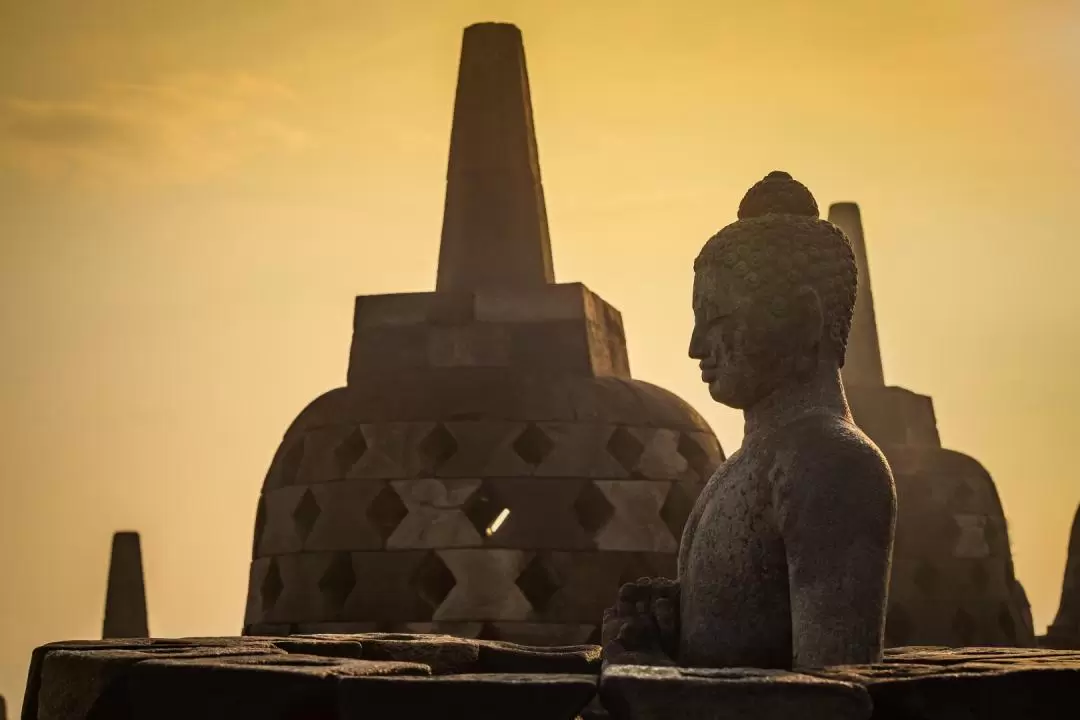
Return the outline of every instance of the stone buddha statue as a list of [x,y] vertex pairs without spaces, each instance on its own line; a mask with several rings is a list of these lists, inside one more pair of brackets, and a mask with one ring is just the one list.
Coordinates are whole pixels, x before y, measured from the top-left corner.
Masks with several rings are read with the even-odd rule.
[[783,172],[772,172],[746,192],[735,221],[710,238],[696,259],[693,295],[694,326],[689,349],[714,400],[745,413],[743,446],[718,468],[701,493],[684,527],[678,559],[678,580],[644,578],[621,587],[616,605],[605,613],[603,637],[606,663],[789,669],[876,662],[881,659],[897,500],[892,475],[883,453],[853,424],[840,375],[856,297],[856,264],[850,242],[838,227],[820,218],[817,203],[807,188]]

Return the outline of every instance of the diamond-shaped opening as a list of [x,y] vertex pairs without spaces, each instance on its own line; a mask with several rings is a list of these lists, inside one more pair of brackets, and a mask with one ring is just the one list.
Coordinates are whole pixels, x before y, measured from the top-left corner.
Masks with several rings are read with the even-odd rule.
[[[486,537],[493,535],[498,529],[496,522],[503,514],[505,507],[495,499],[486,482],[485,482],[473,492],[462,506],[462,512],[481,536]],[[499,526],[505,521],[507,517],[502,517]]]
[[329,605],[336,610],[340,610],[355,587],[356,583],[356,577],[351,554],[347,552],[340,552],[335,554],[323,575],[320,579],[318,585]]
[[254,530],[254,534],[252,554],[253,559],[258,557],[258,552],[266,524],[266,519],[265,496],[260,494],[257,507]]
[[516,580],[517,585],[536,612],[542,614],[546,611],[550,600],[559,589],[558,584],[544,562],[541,555],[536,554]]
[[693,502],[688,496],[685,490],[677,483],[672,482],[668,494],[660,510],[660,515],[676,542],[680,542],[685,524],[693,507]]
[[677,452],[686,460],[688,469],[695,473],[701,482],[707,480],[715,469],[711,467],[709,455],[695,439],[684,433],[680,433],[679,440],[677,446]]
[[264,613],[269,612],[277,602],[284,588],[283,582],[281,577],[276,558],[271,558],[268,568],[260,587],[260,593],[262,608]]
[[1012,613],[1007,604],[1002,603],[998,616],[998,624],[1007,641],[1013,645],[1017,645],[1017,638],[1016,625]]
[[577,519],[584,530],[591,535],[594,535],[608,523],[614,514],[614,507],[593,481],[585,481],[581,490],[574,504],[574,509]]
[[456,439],[443,424],[439,423],[433,428],[419,445],[418,450],[422,474],[430,476],[435,475],[443,464],[457,452],[458,446]]
[[545,432],[531,422],[522,432],[515,441],[512,446],[516,453],[526,462],[535,467],[539,465],[544,460],[554,447],[554,443]]
[[310,488],[307,488],[294,510],[292,514],[297,533],[303,542],[306,540],[321,513],[321,508],[315,498],[314,494]]
[[305,438],[302,436],[293,440],[283,452],[277,469],[278,479],[277,486],[283,486],[295,483],[299,476],[305,453]]
[[454,575],[438,555],[433,551],[427,553],[414,574],[412,584],[421,600],[434,611],[441,605],[456,584]]
[[902,647],[910,644],[912,631],[912,623],[909,613],[901,604],[893,602],[888,609],[885,632],[886,647]]
[[971,582],[974,588],[980,593],[985,591],[989,584],[989,575],[984,563],[978,561],[971,570]]
[[348,476],[349,472],[368,450],[368,445],[362,428],[356,427],[339,443],[335,450],[336,468],[342,477]]
[[628,473],[634,473],[644,451],[644,445],[639,439],[623,426],[618,426],[613,432],[607,444],[608,451]]
[[385,543],[405,517],[409,514],[408,508],[391,485],[385,483],[382,489],[372,500],[367,509],[367,516],[372,525],[379,534],[381,539]]
[[932,594],[937,590],[940,577],[940,573],[937,567],[924,559],[919,565],[914,575],[914,582],[917,588],[925,594]]
[[957,638],[962,645],[971,645],[976,631],[976,623],[972,615],[963,608],[958,608],[953,618],[952,626]]

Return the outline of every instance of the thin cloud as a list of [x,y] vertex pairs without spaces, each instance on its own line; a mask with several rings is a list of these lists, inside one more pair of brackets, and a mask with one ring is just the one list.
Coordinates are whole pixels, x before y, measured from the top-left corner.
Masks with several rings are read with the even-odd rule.
[[312,144],[308,133],[287,118],[295,111],[296,99],[288,88],[246,74],[220,77],[184,76],[147,84],[111,84],[97,88],[91,95],[77,100],[35,101],[18,98],[0,99],[0,164],[39,177],[114,184],[118,182],[143,184],[192,182],[227,172],[258,156],[302,151]]

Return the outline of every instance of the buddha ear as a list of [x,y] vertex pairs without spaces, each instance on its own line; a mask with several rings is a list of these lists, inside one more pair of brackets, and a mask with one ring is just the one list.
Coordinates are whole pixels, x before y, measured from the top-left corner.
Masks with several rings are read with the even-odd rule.
[[802,340],[804,347],[817,347],[823,339],[825,335],[823,306],[818,292],[812,287],[808,285],[803,285],[796,291],[795,306],[799,315],[799,324],[802,334]]

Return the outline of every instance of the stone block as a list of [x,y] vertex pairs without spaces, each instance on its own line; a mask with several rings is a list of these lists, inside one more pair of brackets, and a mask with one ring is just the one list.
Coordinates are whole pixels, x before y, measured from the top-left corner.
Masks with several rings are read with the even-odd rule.
[[426,292],[424,293],[403,293],[361,296],[355,297],[353,330],[392,326],[415,326],[425,324],[428,320],[435,293]]
[[589,675],[529,674],[489,673],[439,676],[424,679],[399,677],[345,679],[340,682],[340,711],[343,717],[365,717],[372,714],[409,718],[446,718],[450,720],[502,720],[507,717],[523,720],[573,720],[596,694],[596,678]]
[[536,427],[543,432],[553,445],[535,468],[534,475],[541,477],[601,478],[608,479],[629,477],[629,472],[609,450],[609,444],[618,426],[587,423],[536,423]]
[[480,488],[481,480],[420,478],[420,479],[392,481],[391,485],[402,499],[408,512],[387,541],[387,549],[402,549],[479,547],[483,542],[483,537],[461,508]]
[[432,326],[429,330],[427,348],[427,364],[431,367],[440,368],[471,367],[508,367],[513,363],[515,332],[504,325],[473,323],[465,325]]
[[531,372],[549,374],[567,374],[583,376],[595,375],[590,353],[587,330],[583,319],[571,320],[558,320],[506,325],[510,336],[510,365],[521,372]]
[[527,620],[531,611],[531,605],[515,582],[525,568],[528,560],[528,554],[520,550],[491,549],[459,549],[455,550],[443,550],[437,553],[453,574],[455,584],[433,615],[433,619],[442,622],[450,621],[501,620]]
[[775,670],[682,668],[614,665],[603,670],[600,683],[600,698],[614,720],[795,720],[869,720],[873,709],[867,689],[858,684]]
[[340,717],[337,693],[342,679],[387,676],[425,677],[430,671],[427,666],[412,663],[382,662],[303,655],[284,655],[261,658],[198,660],[148,660],[133,668],[128,691],[132,720],[187,720],[191,718],[210,720],[229,720],[242,717],[277,718],[284,720],[307,718],[323,718],[333,720]]
[[354,330],[350,351],[347,380],[350,385],[361,381],[366,376],[394,375],[406,370],[422,370],[429,366],[429,327],[425,325],[362,327]]
[[874,704],[874,718],[917,718],[921,720],[954,720],[958,718],[977,718],[981,720],[1062,720],[1073,717],[1080,698],[1080,653],[1053,652],[1012,648],[906,648],[886,652],[885,662],[879,665],[832,668],[813,672],[818,676],[858,683],[867,687]]
[[532,323],[556,320],[581,320],[586,317],[585,299],[589,292],[581,283],[562,283],[539,287],[509,288],[480,288],[475,293],[476,319],[481,322],[510,323]]
[[677,553],[680,537],[675,537],[662,518],[660,513],[669,491],[670,485],[666,483],[634,481],[606,481],[596,480],[595,484],[613,507],[611,518],[595,535],[596,547],[601,550],[615,550],[635,552],[656,552]]
[[41,720],[79,720],[95,718],[122,717],[128,701],[127,690],[130,671],[136,664],[155,658],[215,658],[234,656],[284,655],[283,651],[267,643],[250,642],[225,644],[148,641],[140,644],[116,643],[56,644],[39,649],[32,660],[25,707],[29,717]]
[[878,445],[899,445],[921,447],[940,447],[941,443],[937,428],[932,399],[899,387],[851,387],[847,393],[853,417],[857,425]]

